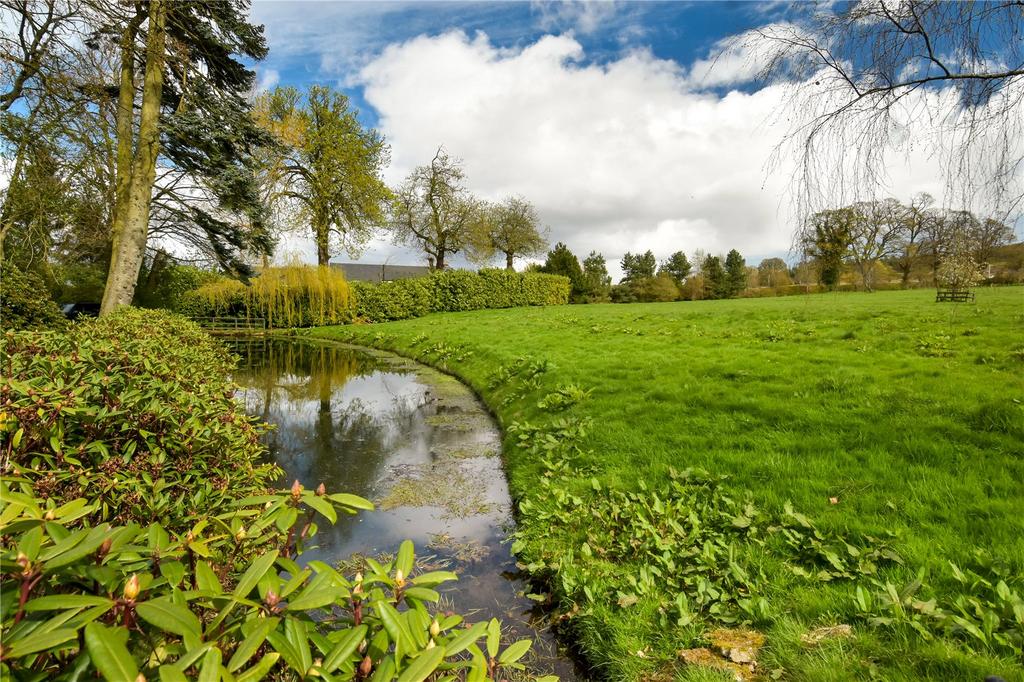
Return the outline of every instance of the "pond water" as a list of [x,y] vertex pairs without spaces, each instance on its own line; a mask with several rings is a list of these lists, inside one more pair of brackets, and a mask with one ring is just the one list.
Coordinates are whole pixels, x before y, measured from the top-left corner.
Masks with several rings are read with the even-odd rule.
[[363,556],[392,555],[403,539],[412,539],[424,568],[452,570],[460,579],[442,592],[442,608],[458,611],[471,622],[499,617],[513,638],[530,637],[536,641],[528,665],[536,673],[555,673],[565,680],[581,679],[570,660],[560,654],[552,633],[540,624],[525,583],[519,579],[506,539],[513,525],[511,503],[500,460],[501,434],[491,417],[467,387],[448,376],[398,356],[337,344],[265,339],[235,343],[232,349],[242,357],[235,375],[247,412],[277,427],[265,437],[271,456],[285,471],[284,485],[297,478],[308,489],[324,483],[329,491],[354,493],[374,501],[378,509],[342,518],[334,526],[323,524],[314,540],[317,547],[303,554],[304,561],[319,560],[336,565]]

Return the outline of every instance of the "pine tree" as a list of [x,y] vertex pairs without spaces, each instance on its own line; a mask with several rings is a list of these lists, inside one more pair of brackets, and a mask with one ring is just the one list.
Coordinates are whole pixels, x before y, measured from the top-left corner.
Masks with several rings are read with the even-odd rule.
[[717,256],[707,255],[701,265],[701,268],[704,279],[704,297],[707,299],[715,299],[727,297],[728,291],[728,284],[727,275],[722,265],[721,259]]
[[584,282],[583,271],[577,258],[564,243],[558,242],[554,248],[548,252],[546,260],[540,271],[548,274],[561,275],[569,278],[571,286],[570,298],[578,302],[584,293]]
[[746,287],[747,279],[745,260],[737,250],[734,249],[729,251],[725,260],[726,282],[726,296],[730,298],[738,296]]

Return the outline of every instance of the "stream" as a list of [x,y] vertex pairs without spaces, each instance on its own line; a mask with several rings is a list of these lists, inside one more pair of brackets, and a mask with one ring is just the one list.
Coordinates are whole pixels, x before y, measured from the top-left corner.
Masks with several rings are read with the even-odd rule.
[[529,638],[535,641],[531,654],[523,661],[534,674],[556,674],[563,680],[583,679],[563,652],[527,594],[529,586],[520,578],[506,538],[514,526],[508,488],[501,465],[501,432],[485,408],[467,387],[451,377],[399,356],[352,346],[274,339],[235,341],[231,349],[242,357],[234,376],[247,412],[276,427],[264,437],[272,458],[284,470],[286,487],[296,478],[308,489],[324,483],[329,491],[353,493],[374,501],[377,510],[341,517],[335,525],[322,524],[311,548],[301,556],[304,562],[319,560],[353,571],[361,556],[390,558],[404,538],[415,542],[418,563],[423,570],[452,570],[460,579],[443,589],[440,609],[458,611],[469,623],[499,617],[510,640]]

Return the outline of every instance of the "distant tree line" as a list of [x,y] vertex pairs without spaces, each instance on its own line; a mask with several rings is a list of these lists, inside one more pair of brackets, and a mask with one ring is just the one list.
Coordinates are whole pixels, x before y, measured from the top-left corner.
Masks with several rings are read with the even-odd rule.
[[931,195],[920,193],[907,205],[891,198],[880,201],[860,202],[844,207],[817,212],[808,219],[797,234],[798,245],[807,260],[813,265],[820,283],[833,289],[838,284],[845,268],[855,272],[861,286],[870,292],[875,286],[882,265],[898,272],[902,286],[909,286],[913,274],[924,268],[930,275],[931,283],[941,284],[942,262],[952,259],[971,259],[979,269],[988,265],[997,248],[1012,243],[1015,236],[1013,230],[1003,222],[990,218],[980,218],[968,211],[935,208]]

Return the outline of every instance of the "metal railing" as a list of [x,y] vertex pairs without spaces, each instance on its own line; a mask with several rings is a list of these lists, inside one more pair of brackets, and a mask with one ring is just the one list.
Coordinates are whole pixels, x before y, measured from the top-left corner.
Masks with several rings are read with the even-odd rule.
[[268,327],[265,318],[241,317],[196,317],[190,318],[211,334],[241,334],[264,333]]

